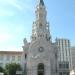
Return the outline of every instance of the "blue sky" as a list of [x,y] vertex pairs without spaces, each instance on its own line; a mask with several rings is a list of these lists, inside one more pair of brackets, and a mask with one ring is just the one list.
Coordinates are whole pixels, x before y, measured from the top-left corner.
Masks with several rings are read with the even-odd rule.
[[[32,28],[32,24],[35,19],[35,9],[37,0],[0,0],[0,50],[11,50],[9,51],[14,50],[20,51],[21,49],[22,51],[23,39],[26,37],[29,42],[31,34]],[[61,38],[65,38],[70,40],[72,45],[74,46],[75,44],[75,0],[44,0],[46,6],[47,12],[47,20],[49,21],[50,25],[50,30],[53,41],[56,37]]]

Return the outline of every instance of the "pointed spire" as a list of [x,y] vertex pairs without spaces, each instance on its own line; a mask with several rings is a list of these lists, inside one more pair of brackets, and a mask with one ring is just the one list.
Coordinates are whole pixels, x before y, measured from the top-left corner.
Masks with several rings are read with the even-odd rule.
[[40,4],[44,5],[44,1],[43,0],[39,0],[39,4]]

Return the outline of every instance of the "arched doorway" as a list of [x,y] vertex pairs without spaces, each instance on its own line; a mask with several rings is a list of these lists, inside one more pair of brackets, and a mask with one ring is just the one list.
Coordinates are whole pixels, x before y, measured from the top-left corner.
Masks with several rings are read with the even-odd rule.
[[44,75],[44,64],[43,63],[40,63],[38,64],[37,75]]

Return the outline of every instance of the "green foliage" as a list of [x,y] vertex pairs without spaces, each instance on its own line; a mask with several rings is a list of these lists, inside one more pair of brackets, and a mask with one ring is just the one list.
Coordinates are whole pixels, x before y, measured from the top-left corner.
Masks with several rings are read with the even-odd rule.
[[22,70],[20,64],[12,63],[8,64],[6,64],[5,68],[7,75],[16,75],[16,71],[21,71]]
[[4,75],[7,75],[4,68],[0,66],[0,72],[4,73]]
[[4,70],[0,65],[0,72],[4,72]]

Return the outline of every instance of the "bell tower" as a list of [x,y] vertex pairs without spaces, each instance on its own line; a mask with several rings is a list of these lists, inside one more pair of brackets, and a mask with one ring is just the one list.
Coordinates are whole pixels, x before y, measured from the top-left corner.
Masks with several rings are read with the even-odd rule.
[[34,22],[33,21],[32,32],[32,40],[35,41],[36,39],[41,37],[46,38],[46,40],[50,41],[51,40],[51,36],[49,30],[49,24],[46,19],[47,15],[47,13],[45,5],[43,0],[38,0],[37,3],[35,13],[36,18]]

